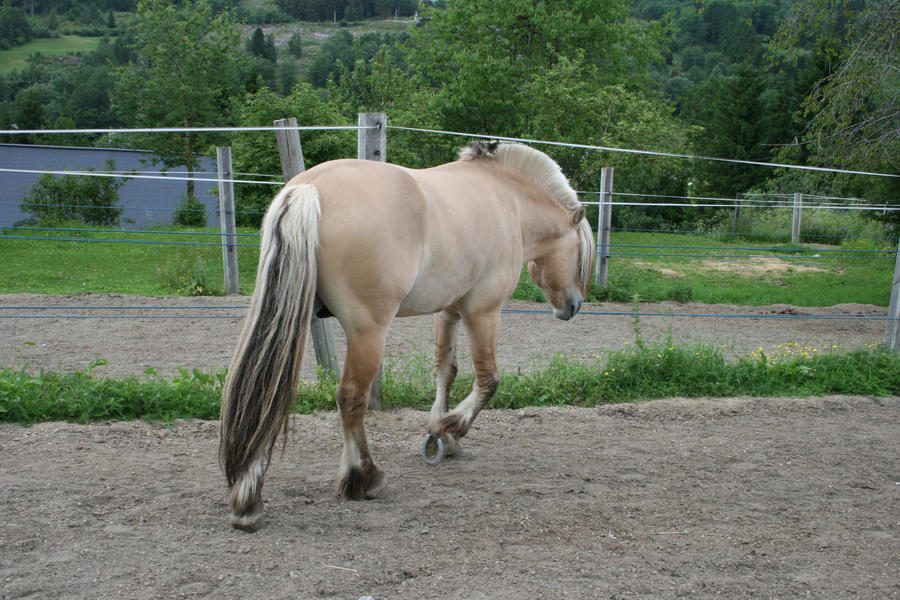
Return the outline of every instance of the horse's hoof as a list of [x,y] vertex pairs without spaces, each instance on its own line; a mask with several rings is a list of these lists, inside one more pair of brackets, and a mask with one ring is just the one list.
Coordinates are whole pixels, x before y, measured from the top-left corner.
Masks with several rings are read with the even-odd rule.
[[421,454],[425,463],[431,466],[439,465],[445,456],[445,448],[444,443],[440,436],[436,436],[429,433],[424,439],[421,448]]
[[261,528],[262,523],[263,511],[262,502],[258,500],[243,514],[236,514],[232,513],[229,520],[233,528],[249,532],[254,532]]

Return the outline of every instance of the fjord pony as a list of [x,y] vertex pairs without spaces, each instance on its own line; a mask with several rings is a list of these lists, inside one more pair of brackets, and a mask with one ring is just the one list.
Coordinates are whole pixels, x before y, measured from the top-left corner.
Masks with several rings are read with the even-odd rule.
[[[371,386],[382,360],[387,331],[394,317],[435,313],[435,378],[437,390],[425,444],[451,454],[499,383],[495,354],[502,306],[517,285],[523,263],[555,309],[555,316],[566,321],[577,313],[589,286],[593,264],[593,240],[584,209],[556,163],[545,154],[520,144],[476,142],[460,152],[459,161],[418,171],[380,162],[341,160],[324,163],[293,178],[274,199],[264,219],[256,287],[222,394],[220,458],[230,489],[231,523],[240,528],[253,528],[262,514],[261,486],[278,436],[287,432],[289,414],[294,403],[303,350],[312,314],[335,316],[345,330],[348,346],[344,369],[336,395],[344,433],[344,448],[338,475],[337,492],[349,500],[375,496],[385,485],[385,474],[374,464],[363,423]],[[450,412],[449,391],[457,372],[456,333],[461,320],[468,331],[476,378],[471,393]]]

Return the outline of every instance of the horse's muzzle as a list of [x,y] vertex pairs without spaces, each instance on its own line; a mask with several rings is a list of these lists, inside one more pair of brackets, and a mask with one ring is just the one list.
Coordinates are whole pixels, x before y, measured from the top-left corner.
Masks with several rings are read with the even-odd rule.
[[579,294],[578,296],[569,299],[562,308],[556,309],[554,311],[554,316],[561,320],[568,321],[578,313],[583,302],[583,297]]

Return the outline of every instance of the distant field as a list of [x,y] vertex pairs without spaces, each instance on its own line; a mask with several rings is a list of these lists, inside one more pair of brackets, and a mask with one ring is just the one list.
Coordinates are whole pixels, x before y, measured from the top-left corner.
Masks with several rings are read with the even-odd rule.
[[[299,33],[304,47],[303,56],[299,62],[299,69],[301,76],[305,76],[320,48],[322,43],[343,29],[355,36],[359,36],[371,33],[386,34],[399,34],[408,31],[412,24],[411,20],[402,19],[397,20],[368,19],[343,26],[338,23],[330,22],[313,22],[299,21],[262,26],[267,35],[272,35],[278,48],[284,53],[289,39],[295,33]],[[257,25],[245,25],[244,30],[245,39],[249,37],[255,29]]]
[[26,44],[8,50],[0,51],[0,73],[7,73],[15,69],[21,70],[27,66],[27,60],[30,55],[38,53],[44,56],[64,56],[71,53],[92,51],[97,48],[102,38],[98,37],[68,36],[61,36],[57,38],[40,38]]

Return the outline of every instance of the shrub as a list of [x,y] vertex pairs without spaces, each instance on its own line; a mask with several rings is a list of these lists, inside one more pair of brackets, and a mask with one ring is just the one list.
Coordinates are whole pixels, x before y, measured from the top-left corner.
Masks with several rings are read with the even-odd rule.
[[[54,225],[70,221],[81,221],[86,224],[102,226],[118,226],[123,208],[117,206],[119,199],[118,191],[127,179],[123,178],[80,175],[57,176],[52,174],[45,174],[32,186],[20,207],[22,211],[33,215],[23,221],[24,224]],[[106,165],[108,170],[115,171],[115,161],[107,160]]]
[[206,206],[194,197],[187,197],[182,199],[173,216],[174,224],[192,227],[202,227],[206,225]]

